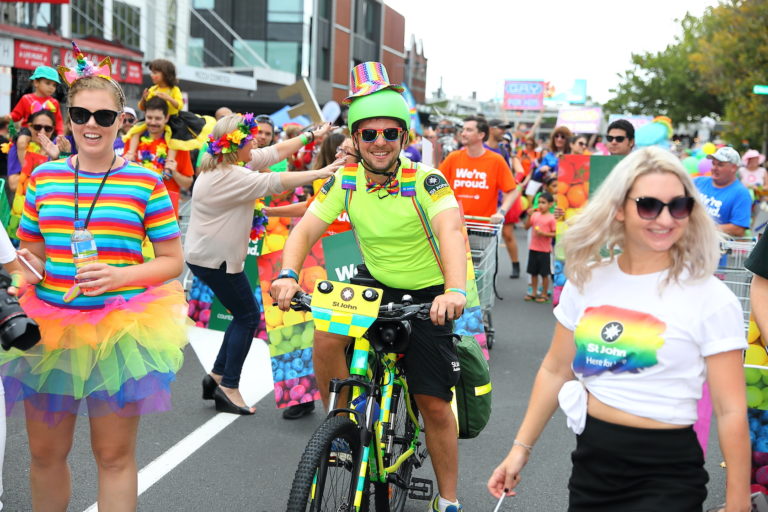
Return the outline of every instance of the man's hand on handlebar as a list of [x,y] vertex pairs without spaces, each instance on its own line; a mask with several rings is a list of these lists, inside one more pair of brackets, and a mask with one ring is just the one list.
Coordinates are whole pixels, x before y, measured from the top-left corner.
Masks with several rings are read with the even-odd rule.
[[273,300],[275,300],[280,310],[285,311],[290,310],[291,301],[296,294],[302,290],[295,280],[291,278],[282,278],[272,282],[269,292]]
[[434,325],[444,325],[448,321],[452,321],[460,317],[466,304],[466,297],[460,293],[456,292],[447,292],[438,296],[434,299],[430,313],[430,318]]

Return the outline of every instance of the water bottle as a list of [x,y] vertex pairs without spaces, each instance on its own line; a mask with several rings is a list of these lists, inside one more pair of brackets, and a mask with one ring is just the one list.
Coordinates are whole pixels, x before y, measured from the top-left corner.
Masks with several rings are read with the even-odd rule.
[[78,269],[89,264],[98,262],[98,250],[93,235],[86,229],[84,221],[80,220],[76,220],[74,225],[75,229],[71,237],[71,249],[75,266]]
[[[354,399],[351,403],[352,408],[364,415],[367,397],[367,393],[361,393],[358,397]],[[378,420],[380,410],[378,402],[374,401],[373,407],[372,414],[374,421]]]

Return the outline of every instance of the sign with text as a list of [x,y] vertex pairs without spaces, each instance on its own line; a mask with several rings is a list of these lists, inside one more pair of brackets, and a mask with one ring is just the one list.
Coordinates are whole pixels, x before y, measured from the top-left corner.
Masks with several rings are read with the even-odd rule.
[[504,87],[503,108],[507,110],[539,110],[543,108],[544,94],[545,91],[544,82],[540,81],[519,81],[507,80]]
[[602,120],[602,109],[599,107],[567,107],[560,109],[557,121],[555,126],[566,126],[574,133],[599,133]]

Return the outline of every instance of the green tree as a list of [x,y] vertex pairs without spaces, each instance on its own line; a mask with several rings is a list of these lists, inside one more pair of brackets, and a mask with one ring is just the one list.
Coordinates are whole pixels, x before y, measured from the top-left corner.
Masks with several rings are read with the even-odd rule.
[[733,0],[728,3],[721,4],[709,11],[708,22],[709,28],[707,37],[699,37],[696,50],[690,55],[689,60],[702,79],[702,84],[709,93],[723,99],[725,105],[724,118],[729,122],[724,135],[728,141],[736,145],[747,139],[753,148],[765,143],[768,114],[768,97],[751,94],[754,84],[768,84],[768,0]]
[[671,118],[673,123],[694,121],[704,116],[718,117],[725,109],[720,97],[703,88],[701,73],[697,68],[691,65],[691,57],[696,53],[699,40],[708,34],[709,28],[706,17],[700,19],[687,14],[681,21],[683,33],[675,38],[675,42],[661,52],[632,55],[632,68],[619,75],[621,81],[617,89],[610,90],[617,95],[603,106],[606,111],[616,113],[627,113],[651,115],[665,115]]

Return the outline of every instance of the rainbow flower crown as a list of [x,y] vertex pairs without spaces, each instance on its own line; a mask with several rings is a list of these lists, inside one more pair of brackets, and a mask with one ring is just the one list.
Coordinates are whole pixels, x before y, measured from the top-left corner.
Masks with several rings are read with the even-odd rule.
[[253,113],[247,113],[242,116],[242,120],[235,130],[223,135],[217,139],[209,134],[207,152],[213,156],[219,156],[219,160],[223,154],[234,153],[252,140],[258,133],[259,129]]

